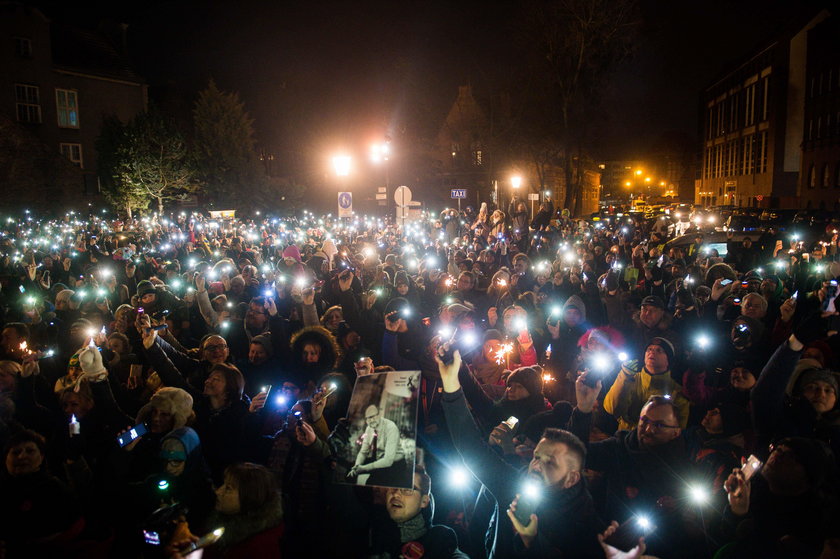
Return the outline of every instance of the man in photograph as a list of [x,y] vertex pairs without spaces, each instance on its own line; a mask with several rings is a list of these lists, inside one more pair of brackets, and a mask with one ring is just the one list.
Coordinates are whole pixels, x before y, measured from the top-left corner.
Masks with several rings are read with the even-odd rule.
[[400,446],[400,433],[396,424],[391,420],[384,418],[376,405],[369,405],[365,411],[365,418],[366,428],[362,438],[361,448],[356,458],[354,467],[347,474],[348,478],[356,477],[358,485],[404,486],[411,481],[406,468],[405,457]]

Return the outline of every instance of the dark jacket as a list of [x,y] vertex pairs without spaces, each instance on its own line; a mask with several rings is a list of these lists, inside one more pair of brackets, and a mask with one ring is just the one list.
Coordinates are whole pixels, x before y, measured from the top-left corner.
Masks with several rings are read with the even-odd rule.
[[522,478],[517,469],[506,462],[489,447],[476,425],[467,407],[463,392],[444,393],[443,404],[452,439],[465,464],[476,478],[484,484],[495,499],[495,508],[486,538],[488,558],[522,556],[533,557],[603,557],[595,535],[604,527],[596,514],[591,496],[581,481],[568,490],[549,489],[537,508],[536,513],[539,519],[539,531],[530,549],[524,550],[518,536],[514,536],[513,526],[504,511],[521,490],[519,486]]

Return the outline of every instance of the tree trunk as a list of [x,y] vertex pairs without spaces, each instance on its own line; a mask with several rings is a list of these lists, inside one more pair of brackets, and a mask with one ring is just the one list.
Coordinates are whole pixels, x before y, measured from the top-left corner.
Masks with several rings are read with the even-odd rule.
[[158,214],[159,216],[163,216],[163,198],[159,196],[158,198],[157,196]]
[[132,220],[132,209],[130,204],[126,204],[125,211],[126,209],[127,218],[128,220]]

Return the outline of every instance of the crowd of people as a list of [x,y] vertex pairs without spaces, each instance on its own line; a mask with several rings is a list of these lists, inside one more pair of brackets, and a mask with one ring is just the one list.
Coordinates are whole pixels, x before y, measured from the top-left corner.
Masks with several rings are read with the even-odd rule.
[[[516,199],[506,211],[483,204],[402,223],[375,217],[289,216],[214,219],[195,211],[125,220],[70,213],[56,217],[16,214],[0,222],[0,438],[6,462],[0,485],[0,557],[185,557],[198,548],[206,557],[535,558],[711,558],[840,558],[838,363],[837,232],[805,244],[773,229],[728,244],[724,258],[695,229],[688,248],[667,247],[668,231],[636,214],[614,214],[607,220],[574,219],[545,201],[533,215]],[[357,377],[389,371],[420,371],[415,456],[384,456],[386,443],[350,438],[349,402]],[[414,467],[413,487],[363,487],[334,482],[337,467],[359,476],[378,460],[403,460]],[[365,418],[369,429],[393,423],[373,405]],[[341,463],[348,444],[359,449],[356,463]]]

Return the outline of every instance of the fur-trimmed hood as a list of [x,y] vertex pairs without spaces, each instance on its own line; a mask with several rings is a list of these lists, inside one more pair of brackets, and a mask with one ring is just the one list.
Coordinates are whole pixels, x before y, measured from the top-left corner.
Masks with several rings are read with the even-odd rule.
[[[340,360],[341,352],[335,337],[325,328],[321,326],[310,326],[297,331],[290,340],[293,362],[298,370],[311,371],[314,375],[311,380],[315,380],[322,375],[332,371]],[[305,365],[302,356],[304,345],[314,343],[321,347],[321,351],[318,363],[314,365]]]

